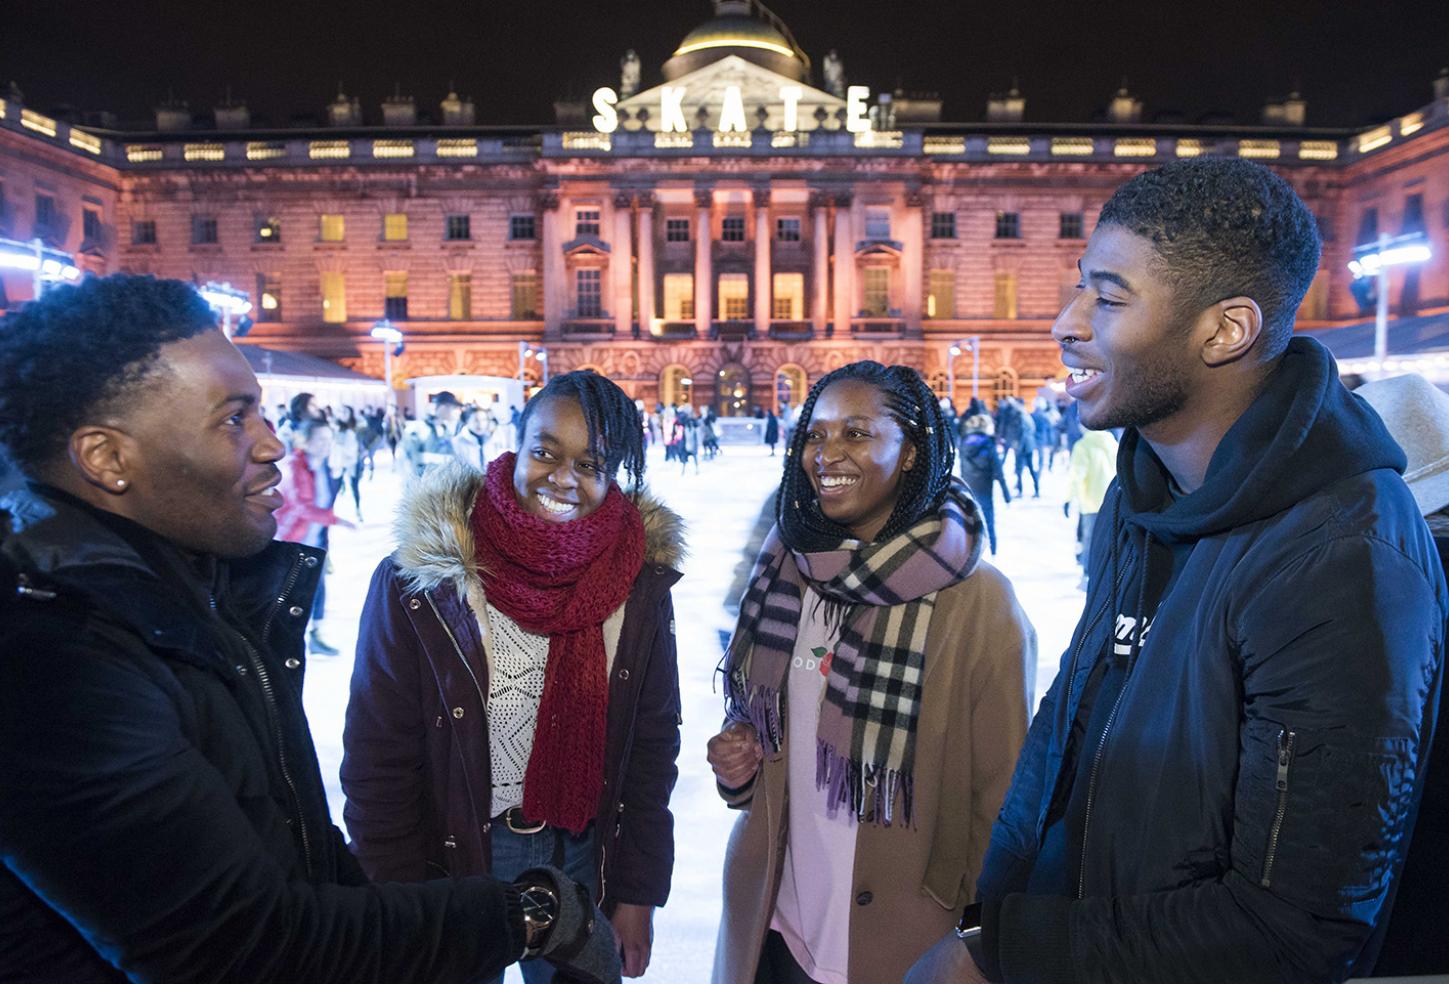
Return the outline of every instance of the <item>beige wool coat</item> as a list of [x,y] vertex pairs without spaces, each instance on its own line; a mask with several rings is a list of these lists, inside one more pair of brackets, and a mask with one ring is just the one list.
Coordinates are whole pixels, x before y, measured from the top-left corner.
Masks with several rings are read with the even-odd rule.
[[[1036,657],[1035,633],[1004,574],[983,562],[966,579],[940,592],[928,632],[915,755],[913,829],[861,824],[856,841],[848,971],[851,984],[898,984],[915,960],[955,926],[964,905],[971,901],[993,822],[1004,798],[1029,722]],[[752,984],[778,890],[788,833],[786,746],[776,754],[768,754],[752,786],[729,805],[742,809],[727,847],[724,875],[724,904],[715,957],[713,984]]]

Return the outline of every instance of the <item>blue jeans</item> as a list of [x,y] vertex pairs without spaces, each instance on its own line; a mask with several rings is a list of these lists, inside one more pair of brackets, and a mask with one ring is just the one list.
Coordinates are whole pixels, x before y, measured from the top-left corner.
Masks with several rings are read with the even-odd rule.
[[[594,900],[599,896],[599,872],[595,866],[594,829],[592,825],[580,836],[574,837],[567,832],[550,827],[538,833],[529,835],[513,833],[504,823],[495,822],[490,830],[492,867],[491,874],[500,880],[511,881],[526,870],[542,865],[552,865],[562,869],[566,875],[585,886]],[[526,984],[550,984],[554,978],[553,967],[546,960],[522,961],[519,966]],[[503,975],[491,979],[487,984],[501,984]]]

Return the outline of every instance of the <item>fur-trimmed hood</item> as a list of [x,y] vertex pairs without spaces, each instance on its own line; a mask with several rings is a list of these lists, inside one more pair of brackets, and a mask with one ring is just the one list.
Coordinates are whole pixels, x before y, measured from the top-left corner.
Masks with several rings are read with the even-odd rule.
[[[456,461],[426,473],[406,491],[393,526],[398,546],[394,556],[400,579],[411,592],[428,591],[450,582],[460,596],[474,602],[481,594],[482,585],[472,561],[475,551],[470,519],[473,506],[484,485],[485,474]],[[686,553],[684,520],[645,490],[634,501],[642,516],[645,535],[645,563],[663,565],[677,570]]]

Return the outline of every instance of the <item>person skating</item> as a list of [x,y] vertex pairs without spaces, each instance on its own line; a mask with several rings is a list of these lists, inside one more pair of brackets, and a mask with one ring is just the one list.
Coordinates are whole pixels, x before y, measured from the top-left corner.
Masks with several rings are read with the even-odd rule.
[[990,553],[994,556],[997,550],[997,538],[995,526],[994,486],[999,484],[1005,504],[1011,503],[1011,494],[1005,478],[1004,468],[994,435],[994,427],[991,416],[979,414],[961,421],[962,435],[958,456],[962,478],[981,510],[988,537]]
[[1441,682],[1448,597],[1435,544],[1403,479],[1406,458],[1374,413],[1345,389],[1325,348],[1292,332],[1295,312],[1320,266],[1317,221],[1283,178],[1249,161],[1203,158],[1172,163],[1130,179],[1105,205],[1082,258],[1078,292],[1052,325],[1085,427],[1123,429],[1116,480],[1095,529],[1090,592],[1069,650],[1035,718],[992,838],[973,908],[962,913],[966,946],[953,933],[908,978],[917,981],[1326,982],[1373,975],[1420,792]]
[[[282,480],[277,488],[283,502],[275,514],[278,539],[303,544],[324,551],[329,547],[329,530],[333,525],[355,530],[353,523],[336,515],[334,508],[336,489],[329,472],[329,462],[334,440],[332,428],[323,418],[305,418],[294,432],[297,448],[281,462]],[[326,570],[317,579],[310,615],[308,638],[309,651],[322,656],[337,656],[339,651],[321,636],[321,622],[325,616]]]
[[1076,508],[1079,517],[1078,540],[1080,547],[1079,561],[1083,572],[1078,586],[1085,591],[1089,586],[1089,575],[1093,568],[1091,550],[1096,521],[1108,489],[1116,474],[1118,443],[1110,431],[1087,431],[1070,452],[1068,479],[1069,483],[1068,502],[1064,505],[1069,516],[1071,508]]
[[29,482],[0,506],[0,846],[0,980],[73,984],[198,981],[264,984],[467,984],[531,953],[564,961],[588,980],[618,981],[617,950],[606,920],[581,903],[574,883],[560,872],[531,872],[513,884],[482,875],[407,885],[369,883],[328,816],[324,785],[301,701],[305,656],[301,638],[323,555],[305,546],[273,540],[283,446],[261,419],[257,379],[191,284],[115,274],[55,288],[0,323],[0,441]]

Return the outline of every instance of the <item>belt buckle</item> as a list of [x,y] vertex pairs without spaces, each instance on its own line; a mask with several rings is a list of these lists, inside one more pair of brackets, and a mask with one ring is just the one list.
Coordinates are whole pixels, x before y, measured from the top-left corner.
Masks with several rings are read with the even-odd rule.
[[521,822],[525,822],[520,808],[514,807],[504,812],[504,823],[511,832],[522,835],[534,835],[544,830],[548,824],[542,822],[526,827],[515,826],[515,818],[518,818]]

